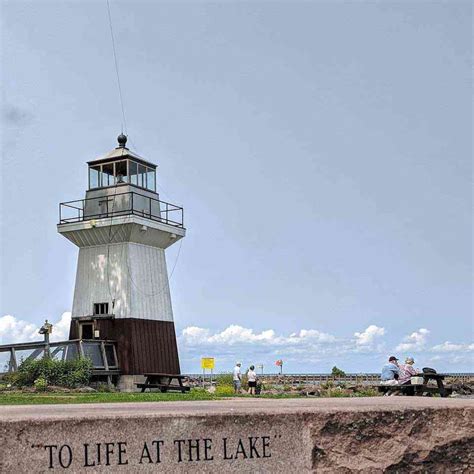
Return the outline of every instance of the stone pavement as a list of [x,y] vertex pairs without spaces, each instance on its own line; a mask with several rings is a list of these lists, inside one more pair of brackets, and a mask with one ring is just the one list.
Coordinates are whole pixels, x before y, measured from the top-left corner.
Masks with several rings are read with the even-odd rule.
[[433,471],[468,472],[474,470],[474,400],[413,397],[375,397],[371,398],[295,399],[228,399],[220,401],[206,401],[104,404],[0,406],[0,472],[24,473],[65,471],[72,472],[311,472],[420,472]]

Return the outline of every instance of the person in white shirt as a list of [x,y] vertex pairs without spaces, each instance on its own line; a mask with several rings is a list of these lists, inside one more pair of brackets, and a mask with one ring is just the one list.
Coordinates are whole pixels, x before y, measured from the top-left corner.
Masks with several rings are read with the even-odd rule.
[[237,362],[235,368],[234,366],[233,375],[233,381],[234,391],[235,393],[239,393],[241,389],[241,363]]
[[257,374],[256,374],[254,365],[251,365],[247,373],[248,387],[248,393],[255,396],[256,392]]

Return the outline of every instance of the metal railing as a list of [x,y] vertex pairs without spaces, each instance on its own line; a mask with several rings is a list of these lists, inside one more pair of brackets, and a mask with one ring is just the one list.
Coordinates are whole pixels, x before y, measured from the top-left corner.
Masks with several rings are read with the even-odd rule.
[[131,192],[121,193],[60,203],[59,206],[59,224],[65,224],[91,220],[112,217],[135,215],[180,228],[184,228],[183,215],[183,208],[170,203],[153,198],[140,193],[129,191]]
[[[353,374],[349,373],[343,376],[336,377],[331,374],[315,373],[289,374],[282,374],[256,373],[259,378],[269,384],[294,386],[305,385],[317,385],[333,381],[337,382],[352,383],[363,385],[374,385],[380,383],[380,373],[363,373]],[[211,379],[209,374],[184,374],[191,385],[199,385],[204,381]],[[450,377],[462,380],[467,380],[474,379],[474,373],[454,373],[442,372],[446,377]],[[224,374],[218,374],[214,373],[212,376],[214,380]]]
[[43,341],[5,345],[0,345],[0,354],[7,353],[7,361],[4,360],[5,365],[0,368],[0,374],[16,371],[21,363],[23,361],[39,359],[47,355],[54,359],[61,360],[70,360],[80,357],[87,357],[92,361],[93,367],[93,375],[107,374],[111,371],[119,371],[118,360],[115,345],[115,341],[105,340],[76,340],[63,341],[47,343]]

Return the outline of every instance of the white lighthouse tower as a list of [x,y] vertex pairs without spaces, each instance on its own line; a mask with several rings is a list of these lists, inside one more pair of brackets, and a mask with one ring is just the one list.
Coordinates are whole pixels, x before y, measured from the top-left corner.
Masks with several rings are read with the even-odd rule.
[[116,341],[116,348],[121,375],[139,376],[145,373],[156,372],[178,374],[180,371],[165,254],[164,250],[185,236],[182,208],[159,200],[159,196],[156,190],[156,165],[143,159],[126,147],[127,138],[122,134],[118,138],[118,147],[99,159],[89,162],[89,181],[85,199],[61,203],[58,232],[79,247],[79,252],[70,333],[70,339],[104,339]]

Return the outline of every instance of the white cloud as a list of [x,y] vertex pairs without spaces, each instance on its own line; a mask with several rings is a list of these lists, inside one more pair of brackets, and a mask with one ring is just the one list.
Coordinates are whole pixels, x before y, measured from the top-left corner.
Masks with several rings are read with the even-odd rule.
[[71,312],[64,312],[61,316],[60,320],[53,324],[53,331],[51,335],[51,341],[61,341],[68,340],[69,336],[69,332],[71,319]]
[[379,327],[375,325],[370,325],[362,332],[356,332],[354,333],[356,345],[361,346],[369,346],[373,344],[377,338],[381,337],[385,334],[385,330],[383,327]]
[[209,337],[209,330],[207,329],[191,326],[192,327],[185,328],[182,333],[183,340],[187,343],[191,345],[198,344],[205,340]]
[[180,355],[184,364],[196,364],[200,357],[213,355],[218,358],[220,366],[229,366],[239,359],[245,363],[260,361],[269,364],[278,359],[283,358],[286,363],[290,362],[297,366],[304,364],[321,364],[323,359],[334,354],[339,354],[343,349],[341,345],[343,341],[330,334],[313,329],[303,329],[288,335],[277,334],[274,329],[267,329],[260,332],[237,325],[231,325],[220,331],[212,331],[206,328],[193,326],[183,329],[179,337]]
[[243,345],[250,344],[260,346],[291,346],[301,344],[321,344],[334,342],[336,338],[329,334],[312,329],[309,330],[303,329],[297,333],[293,333],[288,336],[278,336],[273,329],[265,330],[259,333],[252,329],[243,327],[238,325],[231,325],[222,331],[213,334],[207,329],[193,326],[184,329],[181,336],[183,343],[189,346],[205,346],[209,345],[216,346],[226,345],[224,346]]
[[419,351],[425,349],[427,337],[430,332],[427,328],[421,328],[420,329],[405,337],[401,343],[396,347],[396,351],[402,351],[400,352],[411,351]]
[[[0,344],[4,344],[26,342],[38,340],[39,341],[43,340],[43,337],[38,333],[40,325],[18,319],[11,315],[6,315],[0,318]],[[51,336],[51,341],[67,340],[68,338],[71,316],[71,312],[64,312],[58,322],[53,322],[53,332]]]
[[28,342],[39,338],[37,326],[33,324],[22,320],[18,320],[11,315],[6,315],[0,318],[0,343],[5,344],[17,342]]
[[457,344],[447,341],[443,343],[432,347],[430,351],[437,352],[447,353],[452,352],[467,352],[474,351],[474,344]]

